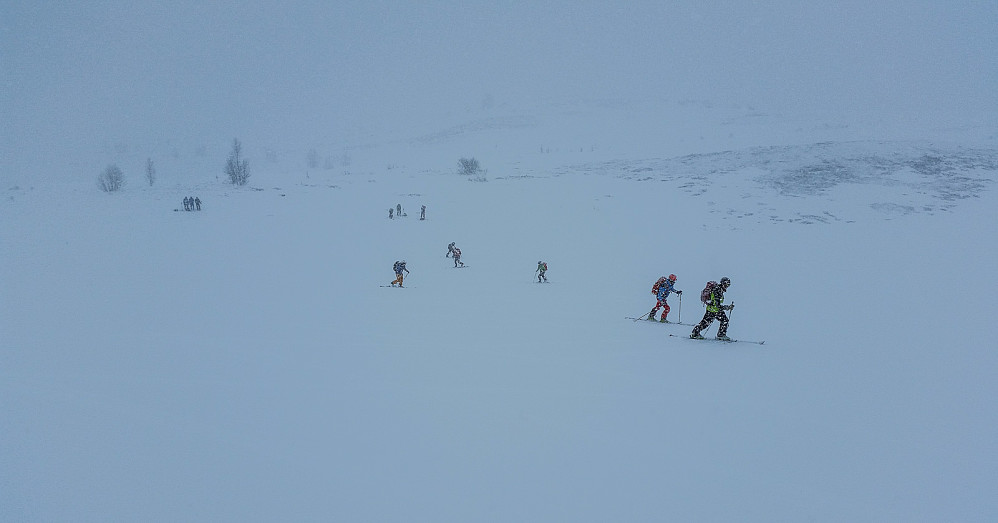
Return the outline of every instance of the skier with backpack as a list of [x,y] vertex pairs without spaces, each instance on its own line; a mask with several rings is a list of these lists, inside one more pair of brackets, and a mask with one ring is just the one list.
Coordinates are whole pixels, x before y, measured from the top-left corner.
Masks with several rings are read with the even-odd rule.
[[454,260],[454,268],[464,267],[465,264],[460,260],[461,256],[461,250],[455,246],[454,246],[452,250],[452,256]]
[[709,327],[715,318],[720,321],[716,339],[723,341],[732,341],[726,334],[730,318],[724,312],[733,310],[734,304],[723,305],[725,291],[731,286],[731,280],[727,277],[722,277],[720,282],[709,281],[701,293],[701,300],[706,306],[705,315],[699,324],[695,326],[690,336],[691,339],[705,339],[700,333]]
[[455,247],[455,242],[452,242],[448,244],[448,251],[445,255],[445,257],[449,257],[453,254]]
[[545,275],[547,268],[547,264],[542,261],[538,261],[538,266],[534,273],[537,273],[538,283],[545,282],[547,282],[547,279]]
[[406,267],[406,260],[396,261],[393,266],[393,269],[396,274],[396,279],[391,282],[391,286],[395,287],[396,282],[400,288],[403,287],[403,270],[406,274],[410,273]]
[[647,320],[654,321],[654,317],[659,308],[663,309],[660,322],[664,323],[668,323],[667,316],[671,309],[666,301],[670,293],[675,293],[680,296],[683,291],[674,289],[674,285],[677,278],[675,274],[671,274],[667,277],[663,276],[658,279],[653,286],[652,293],[656,295],[657,301],[654,307],[647,316]]

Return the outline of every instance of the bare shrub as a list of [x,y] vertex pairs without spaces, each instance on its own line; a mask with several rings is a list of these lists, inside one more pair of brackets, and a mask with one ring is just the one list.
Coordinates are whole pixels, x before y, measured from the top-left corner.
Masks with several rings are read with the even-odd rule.
[[97,181],[98,187],[103,191],[108,193],[117,191],[121,189],[125,183],[122,170],[116,164],[111,164],[98,176]]
[[474,175],[479,173],[481,169],[478,161],[474,158],[460,158],[458,162],[458,170],[459,174],[468,175]]
[[230,182],[234,185],[246,185],[249,176],[248,160],[242,158],[241,149],[241,144],[238,139],[234,139],[232,149],[226,165],[225,172],[228,177]]
[[156,171],[155,166],[151,158],[147,158],[146,167],[146,178],[148,182],[149,186],[153,186],[156,179]]

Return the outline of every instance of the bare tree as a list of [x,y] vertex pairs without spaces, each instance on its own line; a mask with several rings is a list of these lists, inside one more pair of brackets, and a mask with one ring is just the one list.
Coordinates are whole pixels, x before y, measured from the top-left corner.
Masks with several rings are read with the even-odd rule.
[[146,178],[150,186],[153,186],[156,179],[156,171],[155,166],[151,158],[147,158],[146,167]]
[[479,173],[480,169],[479,162],[474,158],[460,158],[458,162],[458,170],[459,174],[469,175],[473,175]]
[[98,176],[97,181],[98,187],[105,192],[116,192],[124,186],[124,179],[122,170],[117,165],[111,164]]
[[249,177],[248,160],[243,159],[241,153],[241,144],[238,139],[234,139],[232,150],[226,164],[225,172],[232,184],[237,185],[245,185]]

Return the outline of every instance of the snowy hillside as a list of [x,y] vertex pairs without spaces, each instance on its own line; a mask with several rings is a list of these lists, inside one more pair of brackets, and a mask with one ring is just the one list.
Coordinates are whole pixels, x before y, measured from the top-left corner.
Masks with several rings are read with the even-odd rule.
[[[111,160],[138,167],[147,155],[158,160],[160,179],[150,188],[134,172],[122,193],[101,194],[90,181],[5,185],[0,245],[0,521],[989,521],[997,517],[995,459],[998,454],[998,356],[989,326],[996,313],[994,263],[998,249],[998,151],[986,126],[947,131],[928,123],[878,133],[873,126],[801,122],[747,108],[661,102],[670,112],[623,105],[476,118],[321,150],[336,160],[329,170],[304,167],[304,152],[247,145],[254,172],[247,187],[235,188],[220,180],[226,143],[199,157],[155,146],[126,148]],[[730,276],[731,337],[767,341],[763,346],[687,340],[691,327],[624,319],[649,313],[654,279],[671,272],[679,276],[670,318],[693,324],[704,312],[696,297],[705,282]],[[475,156],[487,171],[478,183],[455,173],[458,157]],[[392,262],[405,259],[410,270],[404,289],[390,288]],[[451,241],[463,249],[464,270],[444,256]],[[549,284],[535,284],[536,261],[547,261]],[[185,196],[199,196],[203,211],[182,211]],[[398,203],[406,216],[389,220],[387,210]]]

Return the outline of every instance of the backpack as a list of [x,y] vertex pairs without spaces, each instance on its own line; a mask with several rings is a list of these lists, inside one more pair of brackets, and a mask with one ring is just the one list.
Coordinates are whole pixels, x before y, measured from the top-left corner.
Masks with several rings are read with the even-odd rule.
[[546,271],[547,269],[547,265],[546,263],[542,263],[539,268],[541,269],[539,270]]
[[708,281],[704,289],[702,290],[700,298],[702,303],[706,305],[710,302],[711,296],[714,289],[718,284],[714,281]]
[[651,292],[653,295],[657,295],[660,287],[666,280],[666,277],[663,276],[658,279],[654,284]]
[[399,266],[400,266],[400,262],[396,261],[393,265],[393,270],[394,272],[398,272],[400,271]]

